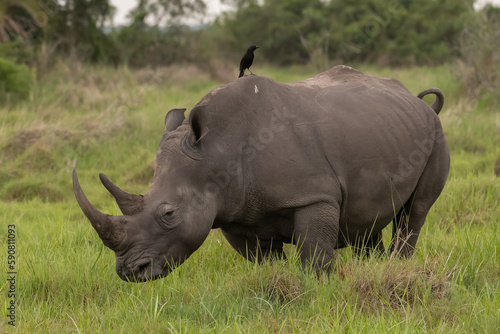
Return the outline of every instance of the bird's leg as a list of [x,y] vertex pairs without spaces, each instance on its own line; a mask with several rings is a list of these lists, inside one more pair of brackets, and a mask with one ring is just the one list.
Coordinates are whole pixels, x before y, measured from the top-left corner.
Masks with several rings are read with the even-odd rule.
[[253,73],[250,69],[249,67],[248,69],[253,76],[254,74]]

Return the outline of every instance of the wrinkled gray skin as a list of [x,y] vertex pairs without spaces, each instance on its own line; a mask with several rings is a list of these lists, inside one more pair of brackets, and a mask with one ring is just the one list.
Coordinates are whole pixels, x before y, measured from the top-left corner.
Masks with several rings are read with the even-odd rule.
[[122,190],[101,174],[102,183],[115,197],[124,216],[110,216],[97,211],[87,200],[80,187],[75,170],[73,175],[74,191],[81,208],[107,246],[116,252],[116,272],[124,280],[137,282],[164,277],[193,253],[204,241],[212,228],[220,228],[231,245],[241,254],[251,260],[261,260],[267,256],[283,256],[282,244],[291,242],[299,246],[302,262],[327,271],[335,249],[351,245],[361,254],[384,250],[380,237],[382,229],[394,220],[394,230],[391,249],[406,255],[411,255],[429,210],[443,189],[449,170],[449,152],[437,114],[442,106],[442,93],[436,89],[423,92],[421,96],[431,93],[437,96],[433,109],[420,99],[414,96],[397,80],[366,75],[347,66],[337,66],[310,79],[290,84],[279,83],[262,76],[245,77],[212,90],[193,108],[188,119],[184,119],[184,109],[171,110],[165,118],[165,128],[156,157],[156,167],[151,185],[144,195],[133,195]]

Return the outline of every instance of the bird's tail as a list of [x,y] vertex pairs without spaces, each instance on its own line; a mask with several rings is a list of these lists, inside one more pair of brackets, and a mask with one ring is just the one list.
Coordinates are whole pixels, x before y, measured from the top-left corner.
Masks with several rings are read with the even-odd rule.
[[245,75],[244,74],[245,69],[241,69],[243,70],[240,70],[239,77],[240,78]]

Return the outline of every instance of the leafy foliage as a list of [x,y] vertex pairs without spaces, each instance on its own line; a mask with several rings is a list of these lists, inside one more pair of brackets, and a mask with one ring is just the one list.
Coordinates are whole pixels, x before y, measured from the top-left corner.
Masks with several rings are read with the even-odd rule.
[[[188,55],[195,55],[199,49],[193,46],[199,34],[188,27],[179,23],[180,18],[187,14],[201,13],[206,8],[200,0],[184,1],[140,0],[138,6],[128,15],[132,20],[131,24],[123,27],[114,35],[121,51],[121,62],[137,67],[164,65],[194,60]],[[165,26],[159,26],[162,22]],[[154,24],[149,23],[152,19]]]
[[153,25],[157,26],[161,25],[166,26],[177,25],[181,24],[181,20],[189,15],[203,14],[206,8],[206,6],[203,0],[139,0],[136,8],[132,12],[132,14],[142,14],[143,18],[151,17],[153,21]]
[[36,10],[42,4],[42,0],[25,0],[21,1],[17,0],[5,0],[0,3],[0,43],[3,43],[20,39],[26,44],[29,44],[31,39],[39,32],[42,24]]
[[29,95],[34,79],[34,73],[25,65],[19,65],[11,61],[1,58],[0,59],[0,101],[4,100],[9,95],[14,95],[14,97],[23,98],[27,97]]
[[[478,41],[475,35],[485,36],[495,30],[494,26],[475,23],[477,16],[472,7],[473,0],[454,1],[368,0],[262,0],[225,0],[234,10],[222,14],[211,24],[194,27],[185,24],[202,18],[206,11],[205,0],[138,0],[136,7],[129,14],[129,22],[126,26],[110,28],[114,11],[109,0],[39,0],[21,1],[9,0],[0,5],[0,43],[19,40],[25,45],[33,45],[37,52],[24,52],[34,58],[40,49],[44,61],[15,56],[21,61],[30,64],[53,65],[58,56],[70,57],[80,61],[131,65],[137,67],[165,65],[188,62],[208,67],[211,72],[216,59],[239,59],[243,50],[250,44],[262,46],[258,53],[268,62],[280,65],[311,63],[315,68],[326,68],[333,62],[350,63],[369,62],[384,65],[440,64],[463,55],[461,51],[470,52],[473,48],[466,50],[462,46],[472,45]],[[466,24],[468,37],[463,35]]]
[[326,2],[319,0],[289,0],[285,1],[265,0],[262,3],[250,0],[237,2],[241,7],[232,14],[226,15],[222,22],[222,27],[227,33],[230,46],[241,49],[241,45],[256,43],[263,46],[261,51],[269,61],[280,64],[285,64],[310,61],[321,64],[323,59],[338,59],[344,62],[361,61],[377,61],[389,64],[438,64],[450,59],[454,54],[454,44],[463,27],[464,17],[468,16],[472,10],[472,1],[440,1],[426,0],[422,1],[348,0],[334,0]]
[[50,16],[46,32],[46,40],[56,44],[60,54],[68,55],[73,57],[82,61],[101,62],[106,61],[112,62],[116,61],[116,46],[113,40],[105,33],[104,28],[106,24],[111,22],[111,19],[114,13],[114,9],[108,0],[67,0],[56,2],[49,0],[44,0],[49,3],[53,6],[47,14]]

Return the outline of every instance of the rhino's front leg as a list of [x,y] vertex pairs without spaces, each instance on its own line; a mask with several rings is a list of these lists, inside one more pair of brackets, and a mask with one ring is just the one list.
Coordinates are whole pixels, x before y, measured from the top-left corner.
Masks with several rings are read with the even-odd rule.
[[301,261],[304,266],[312,265],[314,269],[329,271],[335,248],[336,248],[339,230],[339,226],[340,206],[323,202],[304,207],[297,210],[294,216],[294,241],[299,249]]

